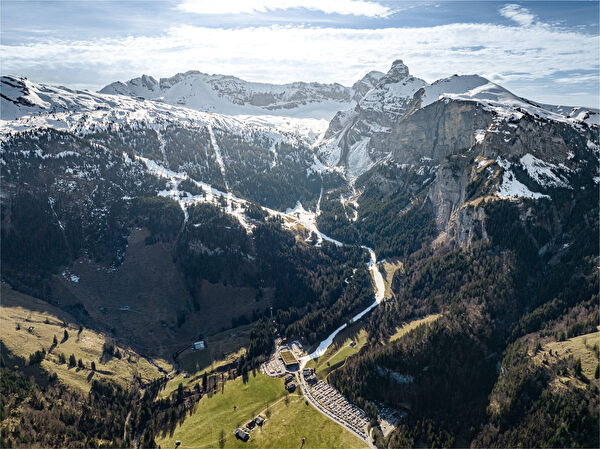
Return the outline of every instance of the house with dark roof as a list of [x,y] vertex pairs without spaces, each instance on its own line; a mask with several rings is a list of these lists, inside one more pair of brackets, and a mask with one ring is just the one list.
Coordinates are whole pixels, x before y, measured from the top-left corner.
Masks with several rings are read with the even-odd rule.
[[241,428],[237,428],[235,432],[236,438],[237,438],[245,442],[247,442],[248,441],[250,436],[248,432]]

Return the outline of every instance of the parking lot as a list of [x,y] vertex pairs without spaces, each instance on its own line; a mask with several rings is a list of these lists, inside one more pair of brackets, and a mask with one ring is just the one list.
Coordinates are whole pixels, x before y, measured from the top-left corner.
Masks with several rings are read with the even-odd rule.
[[285,372],[285,367],[277,352],[273,357],[262,365],[262,369],[265,374],[271,377],[278,377],[282,376]]
[[364,438],[367,436],[367,427],[369,420],[364,411],[349,402],[333,387],[322,381],[318,381],[311,389],[312,396],[324,407],[330,411],[331,413]]
[[380,403],[376,402],[375,404],[379,418],[379,423],[383,433],[385,437],[394,430],[397,423],[400,420],[405,416],[405,413],[399,410],[388,407]]

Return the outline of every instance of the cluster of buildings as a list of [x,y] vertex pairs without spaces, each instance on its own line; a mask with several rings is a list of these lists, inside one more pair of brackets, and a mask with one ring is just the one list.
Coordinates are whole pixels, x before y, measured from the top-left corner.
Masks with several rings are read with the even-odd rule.
[[345,423],[349,427],[364,438],[367,438],[367,427],[369,420],[364,411],[347,401],[344,396],[340,394],[337,390],[325,382],[320,380],[316,381],[312,380],[311,394],[322,406],[328,410],[337,418]]
[[258,426],[262,426],[266,419],[261,415],[259,415],[247,423],[242,427],[237,428],[235,432],[235,437],[245,442],[249,440],[250,436],[250,432]]
[[309,368],[305,368],[302,372],[302,375],[304,379],[308,384],[312,385],[316,383],[317,381],[317,377],[313,369]]
[[290,374],[287,374],[285,378],[285,389],[291,393],[291,392],[295,391],[296,388],[296,384],[292,381],[294,380],[294,376]]

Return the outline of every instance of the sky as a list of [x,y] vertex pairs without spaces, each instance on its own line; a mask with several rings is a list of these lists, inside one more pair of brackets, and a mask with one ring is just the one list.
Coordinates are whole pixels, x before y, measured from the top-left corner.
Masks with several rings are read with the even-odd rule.
[[160,78],[191,70],[232,75],[248,80],[280,83],[300,81],[336,82],[350,86],[370,70],[387,71],[394,59],[402,59],[413,74],[430,82],[455,74],[479,74],[523,97],[545,103],[600,107],[599,91],[600,47],[598,1],[536,1],[522,2],[492,1],[252,0],[104,1],[100,0],[40,1],[2,0],[0,4],[0,73],[27,77],[35,81],[96,90],[113,81],[123,81],[145,74]]

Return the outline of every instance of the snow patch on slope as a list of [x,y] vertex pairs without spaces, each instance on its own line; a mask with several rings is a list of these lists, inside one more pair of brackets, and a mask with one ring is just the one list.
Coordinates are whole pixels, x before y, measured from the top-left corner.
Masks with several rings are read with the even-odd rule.
[[546,187],[550,187],[571,188],[568,183],[568,181],[562,176],[556,173],[560,169],[556,165],[543,161],[528,153],[520,159],[521,164],[530,177],[536,181],[540,185]]
[[540,199],[542,198],[551,199],[550,196],[542,194],[538,192],[533,192],[527,188],[528,187],[517,180],[514,173],[509,168],[513,165],[509,162],[499,157],[495,160],[504,170],[502,182],[496,193],[499,198],[523,198]]
[[542,198],[551,199],[548,195],[530,191],[527,187],[516,179],[514,174],[511,170],[506,170],[503,175],[502,183],[497,191],[497,195],[502,198],[525,198],[538,199]]
[[323,239],[338,246],[344,246],[341,242],[327,236],[319,231],[316,223],[316,219],[319,213],[307,211],[303,208],[302,204],[298,201],[295,207],[287,209],[284,216],[289,219],[283,223],[288,227],[292,227],[296,225],[300,225],[309,231],[315,234],[318,240],[317,246],[321,246]]

